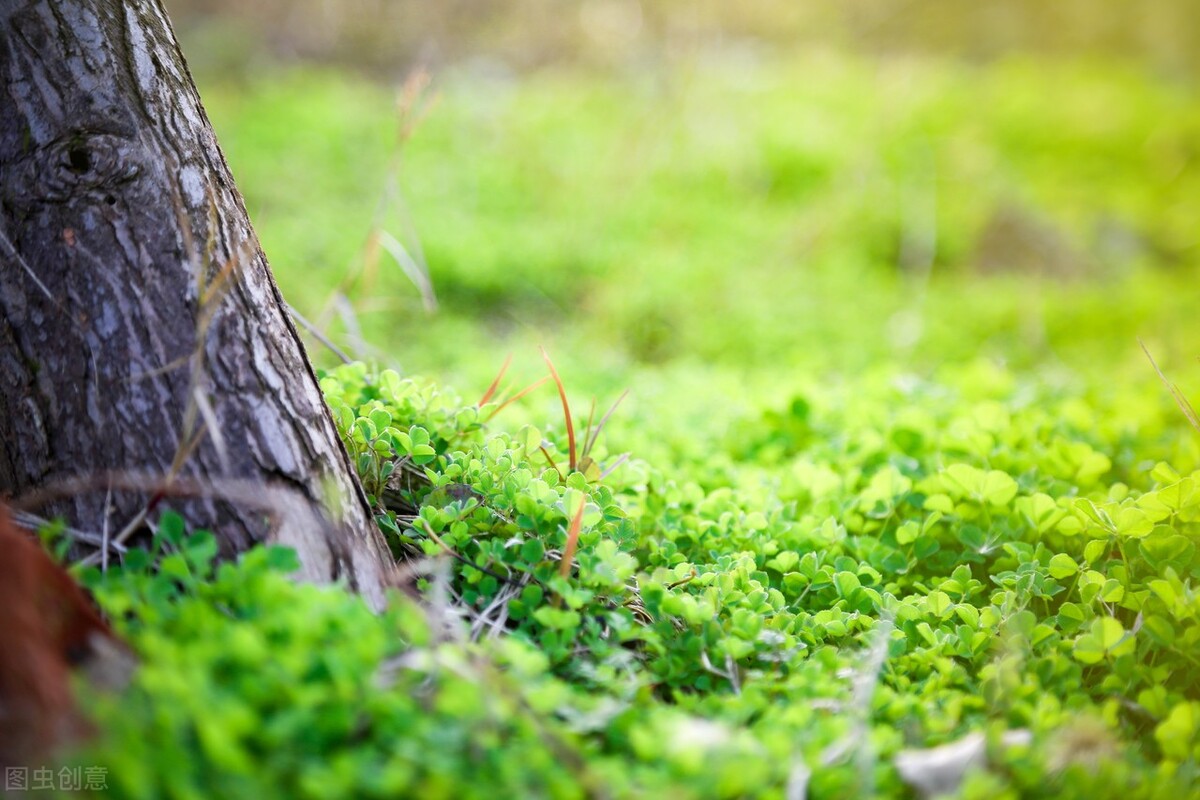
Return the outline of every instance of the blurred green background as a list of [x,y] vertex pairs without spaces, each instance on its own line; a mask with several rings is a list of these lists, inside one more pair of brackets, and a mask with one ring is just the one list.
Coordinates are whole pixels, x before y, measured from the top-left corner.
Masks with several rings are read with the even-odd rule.
[[[1136,341],[1140,335],[1184,388],[1198,386],[1195,288],[1200,256],[1200,106],[1200,6],[1192,2],[820,3],[639,0],[439,2],[178,0],[168,3],[188,59],[285,296],[349,355],[450,381],[473,400],[511,351],[519,381],[542,373],[536,345],[547,345],[574,391],[609,394],[626,386],[673,409],[785,397],[801,382],[842,380],[872,370],[923,374],[985,359],[1049,379],[1158,383]],[[334,356],[314,343],[313,356],[328,365]]]

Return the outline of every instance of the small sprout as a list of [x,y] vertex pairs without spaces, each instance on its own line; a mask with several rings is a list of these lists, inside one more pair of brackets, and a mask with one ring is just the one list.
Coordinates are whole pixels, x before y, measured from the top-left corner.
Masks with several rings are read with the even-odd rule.
[[565,579],[569,576],[573,559],[576,551],[581,530],[583,517],[586,504],[586,497],[581,497],[578,508],[572,518],[562,558],[560,564],[560,576]]
[[545,383],[550,377],[544,377],[536,381],[502,402],[485,417],[483,421],[488,422],[496,416],[505,408],[511,404],[522,398]]
[[564,385],[555,368],[545,348],[540,348],[544,359],[556,384],[562,404],[568,438],[569,460],[568,466],[570,471],[574,471],[577,465],[576,454],[576,438]]
[[513,355],[509,354],[506,358],[501,368],[493,381],[489,386],[477,404],[477,406],[482,407],[490,400],[511,363]]

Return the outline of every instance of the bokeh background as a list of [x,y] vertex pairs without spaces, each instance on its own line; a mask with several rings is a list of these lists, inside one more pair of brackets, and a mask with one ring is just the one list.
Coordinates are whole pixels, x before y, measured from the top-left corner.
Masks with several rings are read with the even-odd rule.
[[[608,395],[630,386],[656,420],[785,398],[806,382],[850,381],[865,371],[929,375],[986,361],[1048,381],[1159,384],[1137,341],[1140,336],[1183,388],[1198,386],[1197,264],[1200,259],[1200,5],[1186,0],[969,3],[613,0],[562,1],[174,0],[167,2],[192,69],[284,292],[294,306],[346,354],[451,382],[471,400],[511,352],[518,379],[540,375],[539,343],[549,347],[575,391]],[[337,356],[313,340],[313,356],[327,365]]]
[[833,48],[872,59],[906,54],[948,56],[980,62],[1022,54],[1057,57],[1087,56],[1135,60],[1159,70],[1181,72],[1200,67],[1200,9],[1185,0],[1147,0],[1143,2],[1067,0],[1050,4],[1033,0],[1007,0],[1001,3],[949,4],[935,0],[846,0],[836,3],[797,3],[786,0],[754,0],[736,3],[706,0],[453,0],[436,3],[405,0],[268,0],[252,3],[228,0],[172,0],[168,4],[181,35],[199,44],[204,35],[224,39],[228,46],[216,48],[215,59],[234,64],[261,57],[341,63],[396,76],[418,63],[442,65],[480,57],[493,58],[519,70],[567,64],[642,67],[683,50],[715,50],[732,45],[783,51],[810,47]]

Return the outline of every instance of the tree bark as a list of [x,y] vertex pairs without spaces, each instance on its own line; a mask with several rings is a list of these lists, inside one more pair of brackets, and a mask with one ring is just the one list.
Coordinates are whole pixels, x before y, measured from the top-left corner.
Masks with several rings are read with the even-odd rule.
[[[38,487],[72,485],[50,508],[80,528],[116,530],[164,498],[194,526],[214,530],[226,556],[268,539],[297,547],[307,580],[344,579],[378,607],[390,558],[323,401],[316,381],[201,103],[160,0],[0,0],[0,411],[0,494],[20,495]],[[293,513],[301,507],[326,509],[322,514]]]

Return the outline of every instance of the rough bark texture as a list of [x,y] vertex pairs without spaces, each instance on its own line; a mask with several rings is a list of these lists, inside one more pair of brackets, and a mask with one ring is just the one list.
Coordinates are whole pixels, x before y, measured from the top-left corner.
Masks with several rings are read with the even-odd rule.
[[[82,476],[145,474],[176,477],[197,487],[239,484],[240,491],[194,493],[165,501],[184,512],[191,526],[212,528],[228,555],[271,537],[299,549],[306,579],[344,579],[379,605],[386,566],[390,561],[324,404],[300,340],[289,318],[159,0],[0,0],[0,481],[0,494],[20,495],[30,489]],[[148,493],[131,492],[126,490],[77,492],[52,507],[81,528],[117,530],[146,506]],[[278,526],[279,496],[333,510],[325,515],[294,514]],[[264,485],[261,504],[244,504],[246,481]]]

